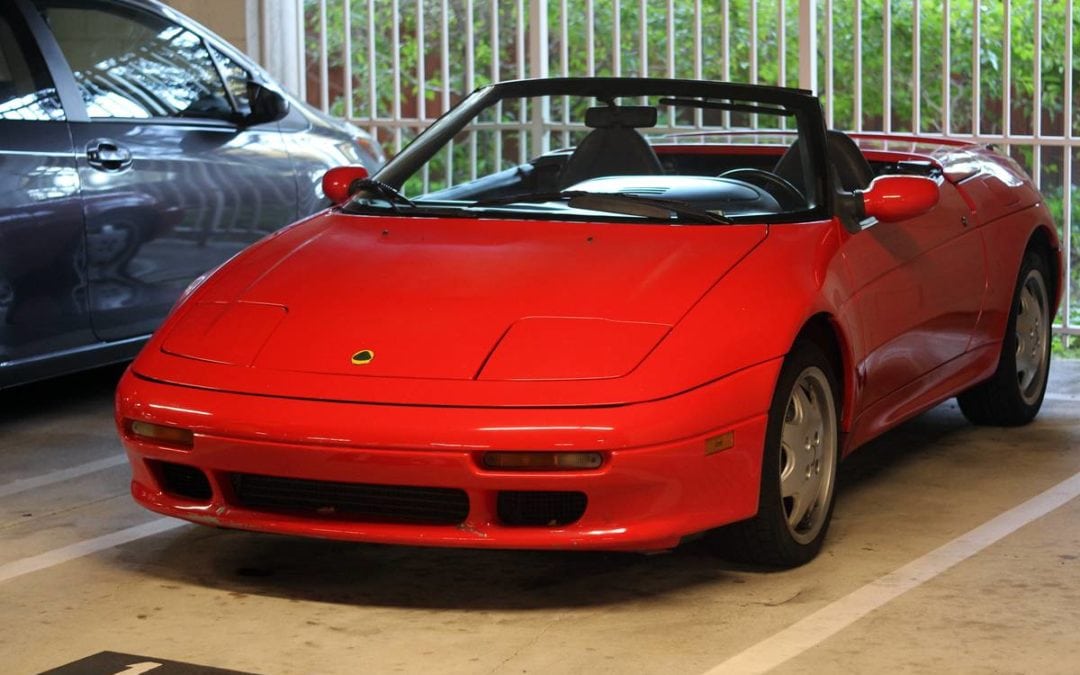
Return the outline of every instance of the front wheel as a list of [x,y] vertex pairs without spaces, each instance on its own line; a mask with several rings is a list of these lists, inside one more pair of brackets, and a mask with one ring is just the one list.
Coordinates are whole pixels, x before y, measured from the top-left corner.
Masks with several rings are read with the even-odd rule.
[[1050,359],[1050,304],[1047,280],[1049,276],[1047,265],[1042,255],[1038,251],[1030,250],[1024,256],[1013,299],[1008,323],[997,370],[990,379],[958,395],[957,399],[963,415],[974,424],[996,426],[1020,426],[1033,420],[1041,406],[1046,389]]
[[726,554],[754,563],[782,567],[793,567],[806,563],[817,555],[825,538],[834,505],[838,458],[838,418],[836,377],[832,364],[812,341],[796,343],[783,365],[769,412],[764,448],[758,512],[755,517],[720,530],[716,535]]

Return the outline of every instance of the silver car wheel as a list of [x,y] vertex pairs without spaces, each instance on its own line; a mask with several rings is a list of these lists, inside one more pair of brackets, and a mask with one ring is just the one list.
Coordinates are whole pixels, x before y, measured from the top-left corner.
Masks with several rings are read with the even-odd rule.
[[825,373],[817,367],[808,367],[799,375],[790,394],[785,414],[781,436],[780,469],[780,494],[788,528],[793,539],[800,544],[807,544],[815,539],[826,520],[834,488],[837,450],[836,409],[833,394]]
[[1031,269],[1024,281],[1020,293],[1015,324],[1017,341],[1016,354],[1016,373],[1020,396],[1026,404],[1033,405],[1039,397],[1046,377],[1049,354],[1049,327],[1050,321],[1048,295],[1042,273],[1037,269]]

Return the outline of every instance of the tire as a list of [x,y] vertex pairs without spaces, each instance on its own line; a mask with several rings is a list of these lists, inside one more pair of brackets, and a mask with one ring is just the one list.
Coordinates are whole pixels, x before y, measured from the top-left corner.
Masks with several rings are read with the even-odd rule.
[[997,369],[991,378],[958,395],[957,400],[964,416],[973,424],[991,426],[1020,426],[1032,421],[1040,409],[1046,389],[1050,358],[1050,302],[1047,281],[1050,277],[1047,264],[1042,254],[1034,250],[1028,250],[1023,259],[1014,294]]
[[799,566],[813,559],[821,549],[832,516],[837,478],[839,417],[837,408],[838,392],[834,367],[816,344],[806,341],[797,343],[784,361],[769,411],[764,448],[758,512],[752,519],[731,525],[716,532],[714,541],[727,557],[766,566],[787,568]]

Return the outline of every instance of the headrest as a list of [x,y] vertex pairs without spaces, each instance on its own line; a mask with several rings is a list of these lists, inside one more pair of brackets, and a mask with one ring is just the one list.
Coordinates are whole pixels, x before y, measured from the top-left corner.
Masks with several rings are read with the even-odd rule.
[[615,127],[634,128],[646,128],[656,126],[658,115],[656,107],[646,106],[599,106],[587,109],[585,117],[585,125],[590,128],[611,128]]

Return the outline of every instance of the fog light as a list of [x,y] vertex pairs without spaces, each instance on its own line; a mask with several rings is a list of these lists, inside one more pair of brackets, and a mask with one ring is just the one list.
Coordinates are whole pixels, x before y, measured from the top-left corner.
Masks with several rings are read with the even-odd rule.
[[488,452],[483,455],[483,463],[486,468],[497,469],[530,471],[595,469],[600,467],[603,462],[603,455],[598,452]]
[[186,429],[155,424],[147,422],[134,420],[129,422],[129,428],[132,435],[154,442],[189,449],[193,447],[193,432]]

